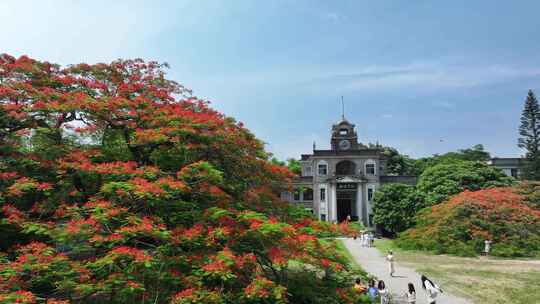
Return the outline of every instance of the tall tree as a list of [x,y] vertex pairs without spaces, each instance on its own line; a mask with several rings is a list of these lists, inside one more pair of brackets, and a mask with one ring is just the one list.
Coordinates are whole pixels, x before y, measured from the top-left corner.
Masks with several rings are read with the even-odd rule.
[[143,304],[302,303],[366,303],[352,288],[352,274],[344,258],[328,240],[320,241],[317,236],[347,229],[345,225],[336,227],[320,223],[295,210],[276,196],[288,185],[292,175],[287,168],[271,162],[262,142],[240,123],[210,108],[206,102],[195,97],[183,86],[166,78],[165,65],[141,60],[118,60],[108,64],[77,64],[65,68],[23,56],[19,58],[0,54],[0,237],[0,303],[139,303]]
[[532,179],[536,180],[540,179],[540,173],[535,164],[539,163],[540,157],[540,106],[533,91],[529,90],[525,103],[521,119],[521,124],[519,128],[519,133],[521,137],[518,140],[518,146],[526,150],[526,155],[528,163],[524,171],[524,177],[528,179]]

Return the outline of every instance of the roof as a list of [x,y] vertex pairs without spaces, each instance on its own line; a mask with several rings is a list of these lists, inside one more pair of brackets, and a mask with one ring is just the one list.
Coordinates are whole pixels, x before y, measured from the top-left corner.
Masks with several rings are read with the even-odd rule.
[[496,157],[491,159],[489,163],[493,166],[523,166],[526,161],[526,159],[522,158],[498,158]]
[[361,156],[380,155],[381,149],[365,148],[367,149],[345,150],[314,150],[312,154],[301,154],[301,160],[306,160],[313,156]]
[[350,122],[343,117],[343,118],[336,122],[335,125],[340,125],[344,124],[353,125]]

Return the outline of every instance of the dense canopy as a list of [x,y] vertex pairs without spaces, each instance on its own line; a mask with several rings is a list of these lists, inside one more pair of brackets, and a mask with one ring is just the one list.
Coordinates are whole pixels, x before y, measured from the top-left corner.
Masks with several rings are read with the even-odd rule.
[[492,167],[484,162],[455,160],[453,161],[445,161],[427,168],[420,176],[416,188],[424,197],[427,205],[433,205],[444,201],[452,195],[459,193],[465,190],[474,191],[492,187],[511,186],[515,181],[513,178],[506,176],[500,169]]
[[208,303],[340,303],[354,301],[345,264],[330,242],[322,242],[315,236],[320,232],[338,229],[313,220],[304,213],[281,202],[276,195],[292,175],[286,168],[271,163],[262,143],[241,124],[209,108],[208,103],[193,97],[188,89],[165,78],[164,65],[140,60],[118,60],[109,64],[77,64],[66,68],[24,57],[16,58],[0,54],[0,205],[3,216],[0,227],[3,239],[0,250],[0,303],[22,302],[75,303]]

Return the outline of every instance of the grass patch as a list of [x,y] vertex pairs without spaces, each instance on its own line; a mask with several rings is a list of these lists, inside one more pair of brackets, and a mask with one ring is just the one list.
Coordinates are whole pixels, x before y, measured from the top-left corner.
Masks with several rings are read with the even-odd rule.
[[389,250],[394,250],[398,263],[414,269],[418,272],[434,279],[447,291],[470,299],[477,303],[501,304],[506,303],[523,304],[536,303],[540,297],[540,260],[524,259],[478,258],[468,258],[444,255],[436,255],[432,253],[423,251],[409,251],[398,248],[392,240],[376,240],[375,247],[385,254]]
[[386,253],[391,250],[394,252],[398,252],[402,251],[400,248],[395,245],[394,241],[387,239],[377,239],[374,243],[374,245],[377,249],[383,253]]
[[336,240],[335,245],[336,243],[336,250],[343,256],[347,259],[350,266],[353,270],[359,271],[363,271],[360,266],[353,257],[351,253],[347,250],[342,240]]

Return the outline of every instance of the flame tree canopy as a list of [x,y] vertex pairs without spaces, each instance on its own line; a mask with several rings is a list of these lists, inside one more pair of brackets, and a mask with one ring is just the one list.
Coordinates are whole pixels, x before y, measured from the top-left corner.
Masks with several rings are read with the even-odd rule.
[[262,143],[240,123],[211,109],[206,102],[193,97],[187,88],[165,78],[165,65],[141,60],[118,60],[108,64],[79,64],[66,67],[22,57],[17,58],[0,54],[0,194],[2,243],[0,249],[0,303],[129,303],[339,303],[356,301],[346,263],[330,243],[318,240],[318,233],[338,228],[315,221],[279,200],[276,195],[292,175],[286,168],[269,162]]
[[432,250],[438,253],[447,253],[459,255],[472,256],[479,254],[484,248],[484,241],[489,240],[493,241],[491,254],[497,256],[528,256],[532,257],[540,255],[540,210],[534,208],[529,202],[534,192],[534,185],[527,185],[516,188],[507,187],[486,189],[475,191],[466,190],[453,196],[443,203],[422,210],[417,216],[417,225],[400,234],[397,244],[406,249]]

